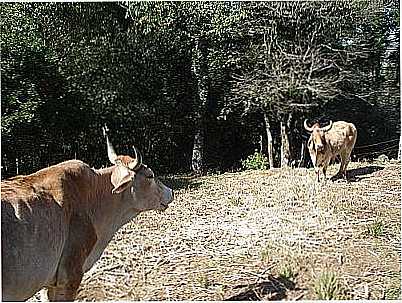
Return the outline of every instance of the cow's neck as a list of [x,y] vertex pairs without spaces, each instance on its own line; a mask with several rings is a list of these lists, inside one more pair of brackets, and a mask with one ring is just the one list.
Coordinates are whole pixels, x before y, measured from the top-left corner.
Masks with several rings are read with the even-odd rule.
[[139,214],[139,212],[130,207],[130,203],[125,202],[124,195],[129,193],[112,194],[111,174],[113,167],[109,168],[103,169],[97,171],[97,176],[92,188],[96,189],[89,198],[88,204],[90,205],[88,212],[93,225],[96,231],[98,239],[93,249],[87,259],[85,266],[85,271],[87,271],[99,258],[108,244],[111,240],[118,229]]

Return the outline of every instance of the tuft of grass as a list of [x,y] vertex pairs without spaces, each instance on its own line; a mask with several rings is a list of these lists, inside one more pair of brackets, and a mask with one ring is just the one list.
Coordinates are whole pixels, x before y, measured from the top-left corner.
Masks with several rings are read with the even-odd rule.
[[279,271],[279,275],[280,277],[288,280],[292,280],[294,279],[296,275],[296,271],[293,265],[289,263],[286,263],[281,267]]
[[270,253],[269,255],[269,250],[267,249],[263,249],[261,252],[261,260],[264,261],[268,261],[269,259]]
[[390,286],[389,284],[385,290],[384,297],[383,299],[388,300],[401,300],[402,298],[401,286],[400,281],[401,283],[399,273],[395,275],[395,276],[391,281]]
[[271,260],[271,256],[275,253],[273,252],[273,248],[270,243],[266,244],[265,248],[262,249],[260,253],[260,255],[261,261],[266,262],[270,262]]
[[197,278],[197,282],[202,286],[200,287],[207,288],[211,285],[211,283],[206,275],[202,275]]
[[220,299],[222,302],[225,298],[225,294],[227,286],[225,285],[219,285],[217,288],[216,293],[217,295]]
[[402,298],[401,288],[400,286],[398,287],[390,288],[386,289],[385,294],[385,300],[401,300]]
[[242,201],[240,197],[230,197],[228,200],[229,203],[234,206],[239,206],[243,204]]
[[383,235],[384,235],[384,223],[381,221],[377,221],[367,227],[367,234],[374,237],[379,237]]
[[317,294],[317,299],[322,300],[333,300],[340,299],[341,291],[336,275],[332,272],[328,271],[324,271],[317,279],[315,282],[314,289],[316,296]]

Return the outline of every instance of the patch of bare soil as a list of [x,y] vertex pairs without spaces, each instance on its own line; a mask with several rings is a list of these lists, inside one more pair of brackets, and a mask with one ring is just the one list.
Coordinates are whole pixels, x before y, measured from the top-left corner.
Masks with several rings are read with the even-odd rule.
[[[312,169],[278,169],[267,171],[248,171],[195,178],[177,177],[167,180],[175,189],[175,200],[170,208],[163,213],[152,212],[143,213],[119,231],[92,270],[85,275],[77,299],[82,301],[101,300],[234,300],[353,299],[400,299],[401,265],[401,162],[384,164],[350,163],[349,169],[350,183],[342,180],[317,184]],[[338,164],[330,168],[329,175],[334,175],[338,168]]]

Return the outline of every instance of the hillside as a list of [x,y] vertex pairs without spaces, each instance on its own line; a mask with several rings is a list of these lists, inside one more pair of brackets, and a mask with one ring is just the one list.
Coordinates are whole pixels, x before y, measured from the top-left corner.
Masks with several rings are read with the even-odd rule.
[[[118,232],[94,268],[85,275],[77,300],[263,300],[336,298],[341,299],[393,299],[400,298],[401,256],[401,239],[400,162],[386,163],[351,163],[348,170],[353,177],[351,182],[339,181],[318,184],[314,182],[314,172],[310,169],[295,169],[264,171],[248,171],[195,178],[181,176],[168,180],[176,190],[174,204],[164,213],[150,212],[142,214]],[[339,166],[332,166],[328,175],[333,175]]]

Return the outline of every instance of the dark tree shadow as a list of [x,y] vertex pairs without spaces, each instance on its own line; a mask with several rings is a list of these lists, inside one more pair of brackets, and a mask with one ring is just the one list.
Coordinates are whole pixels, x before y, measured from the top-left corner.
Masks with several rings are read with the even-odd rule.
[[195,177],[191,176],[167,176],[163,177],[158,178],[167,186],[173,189],[173,190],[188,189],[197,189],[202,183],[200,180]]
[[259,283],[244,285],[239,285],[234,288],[247,288],[246,290],[229,298],[225,299],[225,301],[259,301],[264,300],[275,301],[285,299],[287,296],[287,291],[291,290],[295,290],[295,283],[287,279],[282,277],[278,277],[278,278],[270,276],[267,280]]

